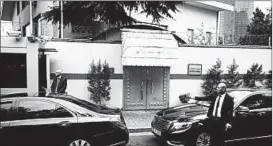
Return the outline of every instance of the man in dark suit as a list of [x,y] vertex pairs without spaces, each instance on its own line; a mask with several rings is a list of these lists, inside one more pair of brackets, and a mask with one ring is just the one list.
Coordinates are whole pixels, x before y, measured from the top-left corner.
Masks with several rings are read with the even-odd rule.
[[51,92],[53,93],[60,94],[64,94],[67,86],[67,80],[66,78],[62,76],[62,72],[61,70],[57,70],[55,74],[55,79],[54,77],[53,82],[51,86]]
[[231,123],[233,115],[233,109],[234,103],[233,98],[229,96],[226,92],[226,88],[227,88],[226,84],[222,83],[220,83],[217,87],[217,91],[216,95],[215,92],[205,97],[196,97],[193,99],[200,101],[211,101],[211,103],[207,114],[208,120],[207,122],[209,130],[208,132],[210,132],[214,138],[212,140],[212,144],[215,146],[223,146],[224,144],[225,136],[224,136],[226,131],[231,128]]

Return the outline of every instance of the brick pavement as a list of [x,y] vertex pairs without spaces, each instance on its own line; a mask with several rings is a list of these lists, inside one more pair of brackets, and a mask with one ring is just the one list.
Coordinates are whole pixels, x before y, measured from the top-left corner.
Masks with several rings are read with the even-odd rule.
[[140,111],[123,111],[123,113],[125,121],[130,133],[139,132],[146,132],[151,131],[151,122],[153,119],[156,112],[158,112],[158,110],[150,110],[146,111],[142,110]]

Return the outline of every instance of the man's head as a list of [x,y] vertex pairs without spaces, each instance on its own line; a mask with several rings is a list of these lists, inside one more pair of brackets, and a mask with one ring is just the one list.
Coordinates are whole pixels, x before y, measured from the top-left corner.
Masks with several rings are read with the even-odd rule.
[[58,71],[57,69],[55,74],[57,78],[58,77],[62,74],[62,70],[59,69]]
[[226,90],[227,87],[225,83],[220,83],[219,85],[218,83],[217,89],[217,93],[219,94],[223,94],[227,91]]

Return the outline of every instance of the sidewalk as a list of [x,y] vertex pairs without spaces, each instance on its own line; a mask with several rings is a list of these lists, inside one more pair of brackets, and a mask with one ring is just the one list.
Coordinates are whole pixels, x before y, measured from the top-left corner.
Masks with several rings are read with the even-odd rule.
[[153,119],[156,112],[158,112],[158,110],[150,110],[146,111],[142,110],[140,111],[123,111],[123,114],[125,121],[130,133],[143,132],[150,132],[151,130],[151,123]]

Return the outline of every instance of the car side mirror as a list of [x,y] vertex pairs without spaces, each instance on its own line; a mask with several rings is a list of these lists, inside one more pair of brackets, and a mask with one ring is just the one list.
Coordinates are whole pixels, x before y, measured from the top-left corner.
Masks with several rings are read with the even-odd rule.
[[248,113],[250,111],[248,107],[243,106],[239,106],[236,111],[238,112],[236,113]]

